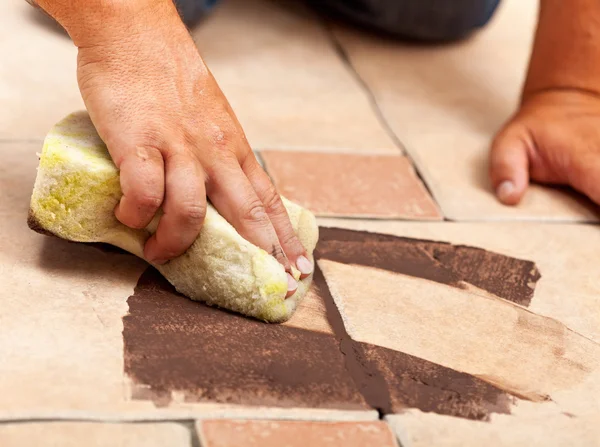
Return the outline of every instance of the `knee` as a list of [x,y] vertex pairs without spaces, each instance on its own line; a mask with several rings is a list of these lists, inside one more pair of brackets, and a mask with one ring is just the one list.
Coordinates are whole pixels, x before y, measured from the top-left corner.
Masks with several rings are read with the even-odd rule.
[[372,29],[399,37],[427,41],[449,41],[461,39],[486,25],[496,10],[500,0],[346,0],[326,0],[321,2],[321,8],[341,18]]

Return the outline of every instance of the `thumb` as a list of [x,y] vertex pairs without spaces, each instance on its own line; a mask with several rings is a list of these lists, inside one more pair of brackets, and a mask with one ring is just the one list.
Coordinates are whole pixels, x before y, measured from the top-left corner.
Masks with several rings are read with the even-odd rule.
[[517,132],[510,128],[503,130],[497,135],[492,144],[490,159],[490,178],[496,195],[500,202],[507,205],[515,205],[519,203],[525,193],[529,183],[529,164],[527,146],[526,140],[521,132]]

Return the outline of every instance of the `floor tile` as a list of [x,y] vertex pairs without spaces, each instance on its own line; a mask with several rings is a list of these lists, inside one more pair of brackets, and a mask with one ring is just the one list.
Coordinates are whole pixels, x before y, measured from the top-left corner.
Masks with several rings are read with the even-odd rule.
[[7,1],[0,4],[0,54],[4,55],[0,68],[0,102],[2,106],[0,113],[0,139],[42,139],[50,128],[65,115],[83,107],[76,79],[76,64],[77,50],[68,37],[44,15],[25,1]]
[[562,414],[546,415],[524,419],[501,415],[488,422],[479,422],[411,410],[399,415],[390,416],[386,418],[396,433],[402,446],[409,447],[426,447],[434,445],[441,447],[472,447],[535,446],[564,447],[577,445],[583,447],[600,447],[600,431],[597,425],[598,415],[594,417],[576,418]]
[[435,203],[416,174],[409,160],[402,155],[368,155],[267,151],[262,151],[261,156],[268,172],[281,194],[305,206],[319,216],[336,216],[413,219],[418,220],[441,220],[442,217]]
[[331,334],[287,326],[271,325],[196,303],[180,295],[153,269],[149,269],[139,281],[134,294],[128,299],[129,313],[124,319],[123,337],[124,341],[125,372],[143,393],[133,397],[153,400],[156,405],[168,405],[174,393],[182,394],[186,402],[214,402],[253,406],[298,407],[350,410],[369,410],[345,366],[344,357],[339,349],[338,340]]
[[193,31],[193,36],[209,66],[232,105],[253,148],[305,148],[365,150],[386,150],[393,153],[399,151],[378,120],[366,94],[335,49],[325,29],[315,15],[303,8],[300,2],[277,2],[262,0],[227,0]]
[[32,423],[0,424],[0,445],[7,447],[40,446],[49,447],[78,447],[82,446],[95,447],[192,447],[192,441],[191,430],[183,425],[175,423],[131,423],[125,424],[70,422],[30,422]]
[[273,446],[300,447],[308,445],[312,447],[330,447],[343,445],[347,447],[362,446],[396,447],[397,443],[387,424],[383,422],[338,422],[334,423],[322,422],[272,421],[211,420],[197,423],[197,427],[202,447],[235,447],[243,445],[249,447],[269,447]]
[[[0,189],[6,192],[0,205],[3,232],[0,236],[0,277],[2,281],[3,310],[0,314],[0,421],[56,417],[118,420],[170,418],[241,417],[357,420],[377,418],[377,413],[365,405],[351,378],[345,376],[343,358],[331,329],[322,297],[316,287],[287,325],[266,325],[192,302],[176,294],[161,278],[149,271],[133,291],[147,265],[130,255],[102,252],[96,248],[39,235],[28,229],[26,221],[40,143],[0,143],[5,162],[0,167]],[[154,288],[161,294],[159,302],[151,292]],[[276,341],[267,342],[269,335]]]
[[[488,419],[495,413],[510,413],[514,404],[520,401],[533,402],[541,406],[550,401],[563,411],[574,415],[600,411],[600,406],[594,397],[600,390],[600,359],[598,295],[597,284],[586,278],[594,276],[595,265],[591,264],[593,240],[600,243],[600,233],[596,227],[574,225],[412,223],[323,219],[320,224],[346,226],[356,231],[322,230],[316,258],[343,319],[348,335],[356,343],[370,376],[380,376],[379,401],[393,411],[411,408],[474,419]],[[509,295],[500,285],[507,280],[514,284]],[[483,257],[480,249],[497,254]],[[365,230],[384,233],[389,235],[365,234]],[[521,287],[523,296],[513,295]],[[453,244],[438,246],[442,240]]]
[[387,122],[410,154],[446,217],[453,220],[513,220],[598,221],[598,210],[586,198],[561,190],[533,186],[518,207],[504,207],[493,196],[487,175],[488,148],[492,137],[516,108],[530,50],[536,16],[537,1],[504,0],[490,25],[472,38],[458,43],[439,46],[421,46],[402,43],[336,27],[334,33],[348,54],[352,64],[373,94]]

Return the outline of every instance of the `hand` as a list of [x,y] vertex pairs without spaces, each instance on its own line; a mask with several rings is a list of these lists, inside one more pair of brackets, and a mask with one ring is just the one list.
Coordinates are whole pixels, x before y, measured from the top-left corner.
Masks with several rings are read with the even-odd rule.
[[[281,200],[270,180],[257,161],[230,106],[202,59],[170,0],[150,2],[151,6],[137,11],[134,19],[121,28],[127,32],[108,32],[90,43],[79,44],[77,76],[81,93],[92,120],[119,170],[123,196],[114,213],[122,223],[133,228],[145,228],[161,206],[164,213],[160,219],[156,233],[147,241],[144,256],[153,263],[161,264],[184,253],[198,236],[206,211],[207,196],[215,207],[236,229],[243,237],[273,255],[290,274],[292,262],[306,277],[313,268],[300,241],[296,236]],[[290,295],[297,287],[296,281],[288,274]]]
[[600,94],[581,90],[553,89],[527,95],[517,113],[497,135],[492,145],[490,164],[490,172],[491,180],[500,201],[509,205],[517,204],[522,198],[531,180],[542,183],[570,185],[600,205]]

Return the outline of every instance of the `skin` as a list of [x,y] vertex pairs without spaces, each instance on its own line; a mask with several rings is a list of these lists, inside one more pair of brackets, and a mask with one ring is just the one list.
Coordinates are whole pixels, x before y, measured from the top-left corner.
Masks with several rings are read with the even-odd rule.
[[123,196],[115,211],[116,217],[124,224],[133,228],[145,228],[161,206],[164,213],[160,219],[157,230],[145,246],[145,256],[150,262],[161,264],[184,253],[197,237],[205,216],[208,197],[217,210],[248,240],[273,255],[288,272],[288,297],[298,288],[291,274],[292,262],[305,278],[314,269],[296,235],[281,200],[269,178],[259,164],[233,111],[199,53],[171,0],[42,0],[37,3],[65,28],[78,48],[77,75],[80,90],[89,114],[120,172]]
[[500,202],[510,205],[518,204],[523,197],[531,180],[541,183],[570,185],[600,205],[600,76],[600,2],[593,0],[542,0],[536,36],[527,78],[524,86],[520,108],[493,140],[490,161],[490,176]]
[[[289,273],[293,263],[306,277],[313,268],[293,231],[287,214],[272,184],[252,153],[240,124],[181,21],[171,0],[38,0],[38,4],[67,30],[78,49],[77,75],[82,96],[91,117],[121,173],[122,199],[114,213],[121,222],[133,228],[144,228],[161,206],[164,212],[155,235],[146,243],[145,256],[150,262],[163,263],[183,253],[197,237],[205,214],[207,197],[220,213],[247,239],[275,256]],[[570,185],[600,204],[600,117],[600,3],[596,0],[541,0],[541,11],[528,75],[519,109],[494,139],[490,159],[490,176],[499,200],[509,206],[520,202],[530,181]],[[298,287],[290,275],[290,294]]]

